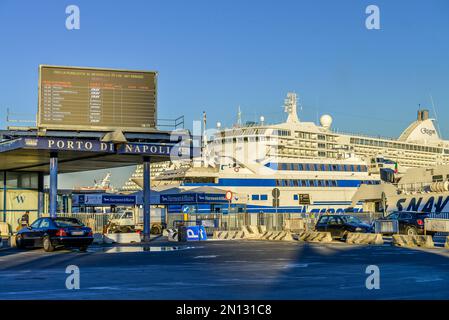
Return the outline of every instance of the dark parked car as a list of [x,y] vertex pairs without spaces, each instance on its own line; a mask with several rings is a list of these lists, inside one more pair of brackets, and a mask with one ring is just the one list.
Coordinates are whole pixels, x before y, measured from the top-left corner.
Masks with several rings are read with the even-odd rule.
[[59,247],[79,248],[80,251],[86,251],[89,245],[91,245],[93,241],[93,234],[91,229],[83,225],[78,219],[72,218],[47,218],[40,218],[34,222],[28,227],[23,228],[16,234],[16,243],[18,248],[33,247],[43,247],[45,251],[50,252]]
[[[397,220],[399,227],[399,234],[416,235],[424,235],[424,219],[428,217],[428,213],[416,212],[393,212],[381,220]],[[427,234],[433,236],[434,232],[427,232]]]
[[372,227],[369,225],[363,222],[358,218],[354,216],[350,215],[322,215],[318,221],[315,227],[316,231],[330,232],[333,238],[337,238],[344,239],[349,232],[366,233],[372,232]]

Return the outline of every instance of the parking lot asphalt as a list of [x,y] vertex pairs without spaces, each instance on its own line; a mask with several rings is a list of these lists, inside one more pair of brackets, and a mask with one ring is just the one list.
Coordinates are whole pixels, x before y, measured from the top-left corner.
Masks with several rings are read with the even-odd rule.
[[[430,249],[411,249],[394,247],[387,244],[382,246],[347,245],[343,243],[317,244],[299,242],[253,241],[243,240],[239,241],[212,241],[183,244],[160,241],[151,242],[150,246],[138,245],[101,247],[93,246],[85,253],[67,250],[60,250],[53,253],[46,253],[40,249],[21,251],[13,249],[0,252],[0,299],[200,299],[449,299],[449,250],[444,248]],[[65,272],[69,265],[76,265],[80,271],[80,290],[68,290],[65,284],[68,276]],[[365,283],[368,275],[365,270],[371,265],[378,266],[380,289],[367,290]]]

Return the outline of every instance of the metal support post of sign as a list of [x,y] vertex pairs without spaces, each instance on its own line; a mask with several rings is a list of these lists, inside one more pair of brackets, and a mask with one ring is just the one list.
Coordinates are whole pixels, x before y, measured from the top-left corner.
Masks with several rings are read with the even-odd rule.
[[144,233],[144,237],[143,241],[146,242],[150,240],[150,233],[151,229],[150,220],[150,157],[143,157],[143,174],[144,178],[143,191],[143,207]]
[[44,176],[43,172],[39,172],[38,175],[38,218],[40,218],[45,211],[44,208],[44,202],[45,197],[44,192]]
[[50,186],[49,190],[50,212],[50,217],[56,217],[57,213],[57,201],[58,179],[58,157],[57,153],[51,151],[50,156]]
[[230,215],[231,201],[231,200],[229,200],[228,203],[228,224],[227,229],[229,232],[230,228],[231,219]]

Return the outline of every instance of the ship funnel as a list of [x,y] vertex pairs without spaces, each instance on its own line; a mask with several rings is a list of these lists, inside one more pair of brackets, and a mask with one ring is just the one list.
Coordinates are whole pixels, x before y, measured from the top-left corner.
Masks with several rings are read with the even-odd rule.
[[284,102],[285,112],[288,114],[287,123],[299,123],[299,119],[297,115],[297,97],[296,93],[291,92],[287,94],[287,97]]
[[429,110],[424,109],[420,109],[419,111],[418,109],[418,119],[416,120],[420,121],[424,121],[429,119]]

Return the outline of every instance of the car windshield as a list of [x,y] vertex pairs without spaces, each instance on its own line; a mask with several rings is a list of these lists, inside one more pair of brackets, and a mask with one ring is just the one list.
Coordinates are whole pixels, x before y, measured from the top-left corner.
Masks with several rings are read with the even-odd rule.
[[352,216],[342,216],[342,218],[346,223],[357,224],[361,224],[362,222],[359,218]]
[[80,227],[84,226],[80,221],[74,218],[57,218],[59,219],[54,219],[54,222],[57,227]]

